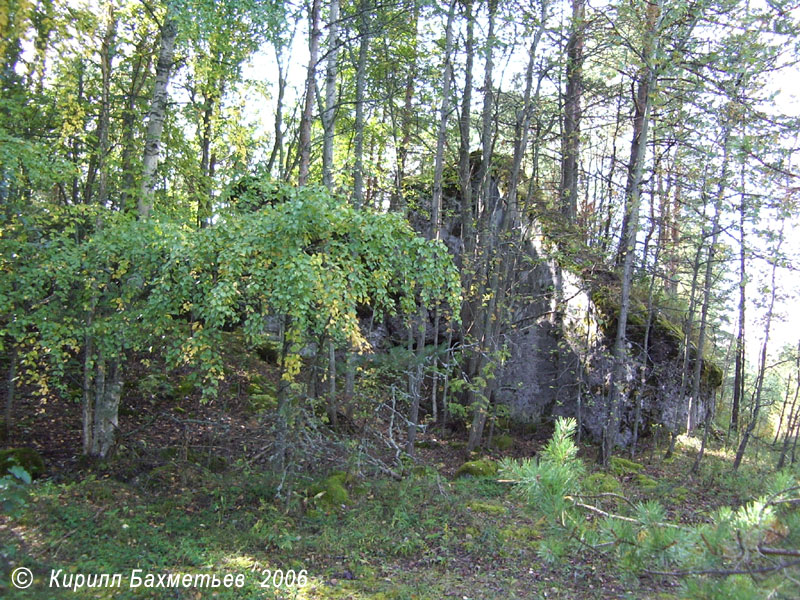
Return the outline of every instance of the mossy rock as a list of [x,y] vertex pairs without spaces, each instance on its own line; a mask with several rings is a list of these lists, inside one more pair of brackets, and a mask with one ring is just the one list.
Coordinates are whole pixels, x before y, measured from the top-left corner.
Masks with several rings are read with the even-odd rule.
[[[603,329],[608,337],[615,335],[619,313],[621,295],[619,277],[610,273],[605,281],[595,280],[590,296],[594,304],[603,317]],[[683,343],[684,334],[680,326],[672,321],[664,312],[655,307],[651,317],[650,338],[664,341],[672,349],[672,353],[677,356]],[[627,338],[642,343],[647,326],[648,311],[643,291],[635,288],[631,292],[627,326]],[[723,370],[708,354],[701,357],[701,380],[704,386],[711,388],[719,387],[722,383]],[[690,359],[695,362],[698,354],[696,346],[690,343]]]
[[677,487],[673,488],[667,492],[667,500],[678,503],[682,503],[686,501],[690,493],[686,487],[682,486]]
[[639,463],[620,457],[610,457],[610,469],[613,474],[620,476],[642,471],[644,467]]
[[502,451],[506,451],[511,450],[514,446],[514,439],[510,435],[506,434],[502,434],[494,438],[492,444],[496,449]]
[[637,483],[642,489],[647,490],[652,490],[658,487],[658,482],[649,476],[642,473],[637,473],[635,477]]
[[584,489],[588,492],[597,494],[606,493],[617,493],[620,488],[620,484],[616,477],[610,474],[601,472],[591,474],[584,480],[583,485]]
[[466,504],[467,508],[475,512],[478,512],[494,516],[506,516],[509,512],[508,508],[504,506],[487,502],[479,501],[471,501]]
[[542,534],[538,527],[534,526],[523,525],[521,526],[507,527],[500,529],[498,536],[502,542],[508,543],[514,541],[528,543],[534,542],[542,538]]
[[498,467],[495,462],[486,458],[466,462],[459,467],[455,474],[455,478],[464,477],[488,477],[496,475],[498,471]]
[[20,466],[28,472],[32,478],[36,478],[44,474],[45,470],[45,464],[43,459],[38,452],[30,448],[12,448],[0,451],[0,477],[4,476],[12,466],[16,465]]
[[322,506],[333,507],[337,508],[343,505],[347,505],[350,501],[348,492],[345,486],[349,481],[350,477],[344,471],[334,471],[326,478],[310,486],[306,491],[306,495],[315,502]]

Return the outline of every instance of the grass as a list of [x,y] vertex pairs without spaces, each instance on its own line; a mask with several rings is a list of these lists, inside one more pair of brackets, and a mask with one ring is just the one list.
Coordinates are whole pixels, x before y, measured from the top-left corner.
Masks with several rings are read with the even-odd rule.
[[[306,495],[308,484],[298,481],[288,503],[274,499],[276,481],[271,473],[238,468],[217,474],[195,463],[174,460],[127,483],[100,472],[67,482],[35,482],[27,505],[19,517],[0,521],[0,550],[7,568],[0,569],[0,596],[6,598],[194,598],[403,599],[430,600],[446,598],[679,598],[678,582],[627,578],[588,553],[568,554],[548,563],[553,545],[543,546],[544,516],[511,491],[512,487],[489,477],[446,479],[430,468],[402,480],[347,480],[349,504],[336,506],[315,502]],[[642,471],[619,476],[620,493],[635,500],[659,499],[672,518],[698,522],[716,507],[762,493],[764,465],[747,464],[739,474],[731,474],[729,457],[723,452],[709,452],[699,477],[686,478],[694,453],[693,441],[682,440],[673,461],[641,459]],[[130,572],[138,568],[145,573],[242,574],[243,588],[209,590],[128,588]],[[47,588],[51,568],[66,573],[123,573],[122,589],[80,589],[74,592]],[[305,572],[309,581],[304,587],[261,585],[268,571]],[[22,565],[34,572],[34,585],[26,591],[15,590],[8,583],[10,569]],[[657,484],[641,487],[644,474]]]
[[[66,592],[47,588],[51,568],[66,573],[124,573],[122,590],[80,589],[68,595],[75,598],[194,598],[187,590],[161,590],[127,589],[132,568],[142,568],[144,573],[243,573],[247,581],[243,589],[216,589],[215,598],[396,598],[439,599],[456,593],[458,598],[533,597],[563,586],[565,597],[575,597],[556,570],[537,566],[535,535],[537,516],[510,495],[508,486],[486,477],[449,482],[432,473],[402,481],[364,480],[351,488],[351,505],[323,510],[305,505],[299,498],[288,510],[263,491],[273,489],[270,475],[256,472],[215,474],[188,464],[172,463],[172,470],[161,468],[157,487],[125,483],[99,475],[68,483],[41,482],[35,485],[24,513],[1,532],[0,547],[8,560],[31,569],[36,577],[33,586],[25,592],[6,587],[3,598],[58,598]],[[302,588],[259,589],[263,569],[306,570],[309,584]],[[580,597],[603,598],[599,586],[597,593]]]

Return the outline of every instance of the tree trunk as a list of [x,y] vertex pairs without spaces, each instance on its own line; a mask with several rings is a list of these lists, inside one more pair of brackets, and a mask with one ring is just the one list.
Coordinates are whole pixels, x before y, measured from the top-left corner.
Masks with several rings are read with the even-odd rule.
[[[410,385],[411,406],[407,434],[407,446],[406,450],[409,455],[414,455],[414,447],[417,431],[419,424],[419,411],[424,373],[424,350],[428,317],[426,308],[421,305],[419,313],[419,320],[416,355],[416,360],[409,373]],[[409,351],[413,350],[413,328],[409,335]]]
[[94,405],[92,443],[91,455],[102,460],[107,459],[115,444],[118,425],[118,414],[123,382],[122,364],[120,359],[105,360],[102,356],[98,356],[95,368],[96,373],[94,383]]
[[338,42],[339,0],[331,0],[329,16],[328,57],[325,82],[325,108],[322,115],[322,119],[324,132],[323,137],[323,150],[322,154],[323,164],[323,185],[333,191],[333,168],[336,101],[336,84],[338,64]]
[[[460,258],[460,264],[462,275],[462,283],[466,283],[466,277],[471,265],[475,243],[474,236],[474,214],[472,196],[472,172],[470,156],[470,124],[474,53],[474,17],[472,11],[472,0],[465,0],[463,4],[465,10],[466,28],[464,90],[462,95],[461,112],[459,120],[460,143],[459,150],[459,182],[461,193],[461,235],[463,246]],[[462,323],[467,321],[462,313]],[[464,307],[468,308],[468,303],[464,301]]]
[[309,36],[309,60],[306,78],[304,107],[300,124],[299,139],[299,165],[298,186],[304,186],[308,183],[311,155],[311,131],[316,83],[316,71],[318,59],[321,33],[319,26],[320,18],[321,0],[313,0],[312,5],[309,25],[310,29]]
[[[731,410],[730,431],[737,432],[739,427],[739,418],[740,406],[744,391],[745,377],[745,331],[746,283],[747,279],[746,266],[745,219],[745,195],[742,191],[739,209],[739,298],[738,317],[739,321],[736,340],[735,361],[735,369]],[[744,168],[741,176],[744,180]]]
[[332,338],[329,342],[329,356],[328,367],[329,389],[328,415],[331,426],[334,430],[338,430],[338,410],[337,399],[336,376],[336,359],[335,346]]
[[571,221],[575,221],[577,214],[578,176],[578,161],[580,145],[580,132],[582,81],[582,72],[584,37],[585,0],[572,0],[572,17],[567,45],[567,65],[566,70],[567,80],[566,93],[564,105],[563,154],[560,190],[560,203],[562,213]]
[[644,50],[645,68],[639,79],[634,120],[634,135],[631,146],[631,154],[626,191],[625,213],[617,265],[623,265],[620,306],[617,330],[613,349],[614,367],[606,421],[603,431],[601,459],[603,466],[607,466],[619,433],[619,428],[623,381],[625,376],[627,319],[630,308],[630,295],[633,277],[633,269],[640,204],[640,194],[652,101],[651,89],[655,82],[655,70],[650,64],[655,52],[657,30],[661,15],[662,0],[657,3],[648,4],[647,13],[647,39]]
[[358,209],[363,207],[364,198],[363,181],[364,177],[363,170],[363,149],[365,118],[364,113],[366,78],[366,65],[369,49],[370,39],[366,14],[366,2],[362,0],[359,5],[361,25],[359,49],[356,72],[356,86],[354,136],[353,201],[353,205]]
[[18,361],[18,353],[16,344],[12,344],[10,351],[9,364],[6,386],[6,400],[4,414],[4,421],[3,425],[5,437],[3,438],[7,440],[13,427],[13,413],[14,399],[16,387],[16,373]]
[[747,445],[757,423],[762,402],[762,391],[767,368],[767,354],[773,313],[777,291],[776,286],[776,275],[780,251],[784,238],[784,231],[785,219],[782,217],[777,245],[773,257],[771,279],[771,291],[769,307],[766,316],[764,332],[764,339],[761,350],[760,366],[756,382],[756,388],[752,415],[738,448],[732,470],[737,471],[743,459]]
[[450,108],[450,87],[452,76],[453,22],[455,15],[456,0],[451,0],[448,12],[445,33],[445,61],[442,79],[442,85],[443,89],[434,165],[434,174],[430,229],[429,237],[433,239],[441,239],[441,218],[444,147],[447,133],[447,124]]
[[143,172],[140,195],[138,203],[138,213],[140,218],[147,219],[153,206],[156,181],[156,172],[160,156],[162,132],[165,119],[168,100],[168,93],[167,89],[173,62],[174,49],[177,36],[177,26],[168,12],[161,30],[161,41],[155,81],[148,119],[143,160]]

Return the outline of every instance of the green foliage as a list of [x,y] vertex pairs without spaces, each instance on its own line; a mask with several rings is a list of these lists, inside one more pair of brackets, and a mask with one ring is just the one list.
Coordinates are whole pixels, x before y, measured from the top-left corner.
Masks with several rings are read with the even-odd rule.
[[[233,209],[221,216],[215,226],[193,231],[163,216],[143,221],[95,206],[35,211],[0,223],[0,272],[15,274],[0,278],[0,301],[9,308],[0,319],[0,340],[18,346],[22,378],[46,391],[49,385],[66,393],[67,370],[77,363],[89,340],[93,351],[84,364],[88,376],[112,360],[124,364],[131,352],[162,351],[168,370],[188,366],[199,368],[199,387],[207,399],[215,396],[223,373],[222,354],[222,329],[241,323],[249,343],[260,348],[270,339],[264,317],[271,314],[284,320],[287,353],[282,357],[283,377],[292,382],[301,367],[300,348],[324,334],[341,344],[359,349],[367,345],[358,323],[357,309],[369,305],[378,313],[408,313],[416,311],[418,303],[459,305],[460,280],[444,245],[419,238],[400,215],[356,211],[320,188],[296,188],[271,184],[286,200],[246,215]],[[139,385],[147,396],[181,394],[184,387],[174,390],[158,376]]]

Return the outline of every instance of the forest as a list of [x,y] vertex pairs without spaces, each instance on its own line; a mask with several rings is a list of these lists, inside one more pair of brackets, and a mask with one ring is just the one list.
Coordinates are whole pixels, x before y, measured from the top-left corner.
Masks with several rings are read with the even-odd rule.
[[787,0],[0,0],[0,595],[4,598],[545,599],[791,599],[800,597],[800,322],[795,308],[800,290],[800,169],[800,3]]

